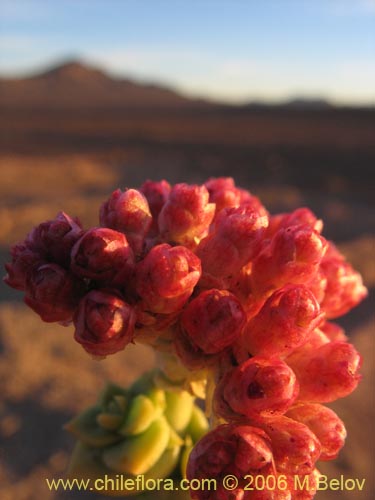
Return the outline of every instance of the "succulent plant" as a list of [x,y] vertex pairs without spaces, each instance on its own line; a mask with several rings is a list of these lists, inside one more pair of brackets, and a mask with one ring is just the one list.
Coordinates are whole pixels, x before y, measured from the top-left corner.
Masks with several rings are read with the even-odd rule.
[[[195,403],[195,398],[185,390],[165,390],[156,386],[154,381],[155,373],[151,373],[140,378],[128,391],[114,384],[108,384],[99,398],[95,406],[89,408],[68,422],[65,427],[78,441],[71,460],[69,471],[70,477],[89,478],[105,477],[114,478],[121,473],[122,481],[142,475],[144,483],[148,479],[161,479],[167,477],[175,471],[181,473],[178,469],[178,464],[182,461],[182,470],[186,464],[186,457],[192,447],[208,430],[208,423],[203,412]],[[134,494],[134,491],[119,491],[108,489],[105,494]]]
[[[33,229],[22,242],[12,246],[5,283],[25,293],[24,301],[46,322],[74,323],[76,341],[96,359],[124,350],[131,343],[146,343],[158,351],[156,371],[138,380],[129,390],[109,384],[95,405],[66,424],[69,431],[78,439],[70,467],[70,476],[85,477],[165,478],[177,470],[190,481],[208,478],[218,480],[215,492],[191,487],[190,497],[197,500],[268,500],[311,499],[315,495],[318,478],[317,461],[335,459],[345,441],[345,425],[333,411],[322,405],[350,394],[360,382],[361,357],[340,327],[331,321],[355,307],[368,294],[361,278],[335,246],[322,235],[323,223],[306,206],[288,213],[270,214],[255,195],[236,186],[232,178],[217,178],[198,185],[146,181],[139,189],[116,190],[100,208],[99,226],[84,230],[78,220],[63,213]],[[246,478],[272,478],[278,486],[252,491],[246,488]],[[308,476],[311,487],[297,492],[292,477]],[[122,495],[138,493],[144,486],[134,492],[107,488],[99,492]],[[195,403],[195,396],[205,399],[206,414]],[[224,486],[227,473],[233,478],[229,489]]]

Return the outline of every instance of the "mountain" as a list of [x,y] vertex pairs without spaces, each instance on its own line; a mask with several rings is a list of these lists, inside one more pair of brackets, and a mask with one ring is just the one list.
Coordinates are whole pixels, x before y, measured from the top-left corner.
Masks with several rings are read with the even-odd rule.
[[307,109],[314,110],[328,109],[334,107],[328,100],[321,98],[313,98],[297,97],[285,103],[286,107],[297,109]]
[[114,78],[98,69],[77,61],[69,61],[38,74],[26,78],[10,79],[0,78],[0,107],[4,109],[14,108],[31,109],[81,109],[134,108],[138,109],[161,108],[200,107],[205,105],[204,101],[189,99],[166,87],[141,83],[131,80]]

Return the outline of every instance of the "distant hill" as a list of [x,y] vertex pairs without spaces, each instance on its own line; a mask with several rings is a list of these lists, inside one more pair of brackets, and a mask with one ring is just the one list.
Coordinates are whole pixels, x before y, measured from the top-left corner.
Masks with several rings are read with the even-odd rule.
[[301,109],[311,109],[311,110],[315,109],[319,110],[320,109],[328,109],[334,107],[328,100],[321,98],[306,98],[300,97],[302,98],[296,98],[289,101],[285,103],[285,107],[286,106],[290,108]]
[[102,71],[77,61],[69,61],[28,78],[10,79],[0,78],[0,106],[4,109],[14,108],[41,109],[78,108],[82,109],[101,108],[164,108],[199,107],[207,105],[204,101],[186,98],[175,91],[162,86],[145,84],[125,79],[116,79]]
[[116,78],[97,68],[77,60],[69,60],[64,63],[48,68],[44,71],[22,78],[4,78],[0,76],[0,108],[4,110],[22,109],[27,110],[35,109],[46,110],[85,110],[92,109],[99,110],[134,109],[138,110],[169,109],[214,109],[234,111],[269,110],[309,110],[313,111],[328,110],[336,107],[327,100],[318,96],[316,98],[298,97],[272,104],[265,101],[253,101],[236,104],[230,104],[212,100],[187,97],[164,85],[149,84],[129,79]]

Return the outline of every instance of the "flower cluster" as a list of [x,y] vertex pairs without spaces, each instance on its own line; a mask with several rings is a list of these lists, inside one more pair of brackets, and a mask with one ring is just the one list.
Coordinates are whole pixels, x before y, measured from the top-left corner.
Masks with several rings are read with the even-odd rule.
[[[308,208],[300,208],[290,213],[271,215],[256,196],[237,187],[231,178],[216,178],[201,185],[175,184],[147,181],[138,189],[116,190],[100,208],[99,226],[84,230],[78,220],[61,213],[53,220],[41,224],[11,250],[12,260],[6,267],[8,273],[5,280],[10,286],[25,292],[25,302],[45,321],[75,324],[75,339],[92,355],[102,357],[120,351],[131,342],[143,342],[177,358],[186,373],[208,377],[207,411],[211,416],[213,429],[198,442],[190,456],[187,469],[188,478],[216,478],[220,483],[228,472],[239,479],[236,491],[191,491],[192,498],[200,500],[313,498],[315,489],[298,493],[293,490],[292,475],[309,475],[313,486],[318,476],[316,460],[332,460],[344,444],[345,428],[338,416],[322,404],[349,395],[359,383],[361,358],[340,327],[332,321],[358,304],[368,294],[361,278],[335,246],[322,235],[323,224]],[[246,492],[243,477],[272,474],[290,478],[282,490]]]

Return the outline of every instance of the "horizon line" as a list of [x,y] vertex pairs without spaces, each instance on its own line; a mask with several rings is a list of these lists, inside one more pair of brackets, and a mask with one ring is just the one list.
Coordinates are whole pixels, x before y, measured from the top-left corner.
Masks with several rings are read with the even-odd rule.
[[288,95],[274,97],[254,95],[249,97],[227,98],[219,96],[209,92],[183,89],[179,84],[151,77],[143,77],[132,74],[131,71],[124,73],[106,68],[100,64],[91,62],[86,58],[78,56],[59,57],[41,64],[34,65],[34,67],[8,71],[0,69],[0,80],[25,80],[40,77],[53,70],[57,70],[65,66],[76,64],[91,70],[98,71],[106,76],[110,79],[120,81],[129,81],[140,85],[149,86],[155,86],[172,91],[188,99],[206,101],[215,105],[219,105],[239,107],[251,106],[270,107],[284,106],[286,105],[300,107],[306,106],[326,108],[375,108],[375,101],[360,101],[341,99],[330,97],[323,93],[314,93],[304,92],[298,93],[292,92]]

